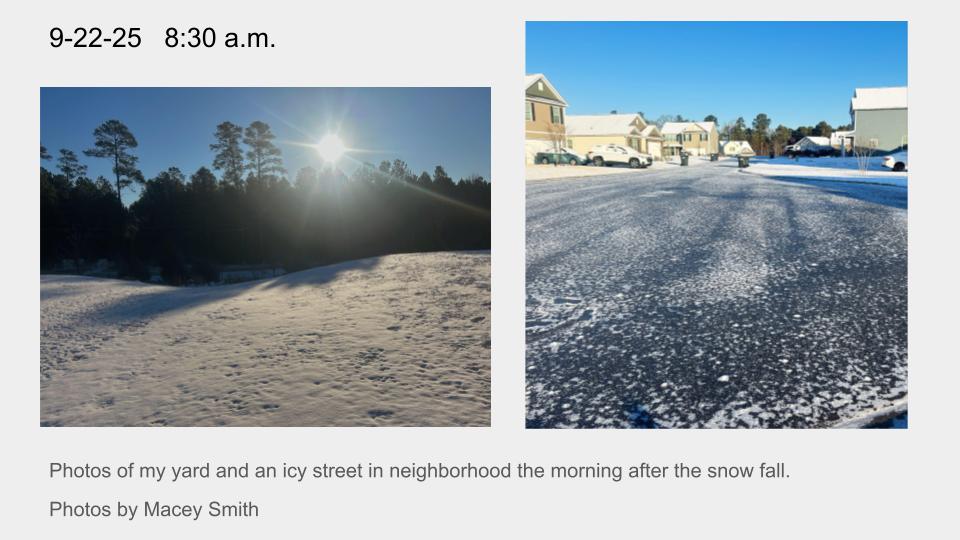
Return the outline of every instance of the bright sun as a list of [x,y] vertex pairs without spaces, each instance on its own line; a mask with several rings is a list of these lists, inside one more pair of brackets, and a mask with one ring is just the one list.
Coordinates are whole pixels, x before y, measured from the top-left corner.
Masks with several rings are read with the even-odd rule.
[[317,151],[326,164],[332,165],[340,159],[347,149],[342,140],[337,134],[331,133],[325,135],[316,145]]

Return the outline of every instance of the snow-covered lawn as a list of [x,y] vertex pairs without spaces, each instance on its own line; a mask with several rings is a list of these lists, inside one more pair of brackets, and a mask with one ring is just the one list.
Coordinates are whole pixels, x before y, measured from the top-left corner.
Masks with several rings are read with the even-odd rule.
[[72,276],[41,275],[41,424],[70,426],[206,426],[229,425],[276,426],[489,426],[490,388],[490,255],[478,252],[389,255],[303,271],[268,280],[213,287],[178,288],[107,279]]
[[907,172],[894,172],[882,166],[883,156],[870,157],[868,169],[863,174],[858,168],[857,159],[853,157],[837,157],[803,158],[794,159],[783,157],[773,159],[761,158],[751,158],[750,167],[741,171],[771,177],[779,177],[803,179],[874,183],[907,187]]

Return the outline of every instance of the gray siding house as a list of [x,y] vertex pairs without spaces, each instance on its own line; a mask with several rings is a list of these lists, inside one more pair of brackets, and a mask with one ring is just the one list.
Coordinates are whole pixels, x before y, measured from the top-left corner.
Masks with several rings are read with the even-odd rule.
[[878,152],[892,152],[907,145],[908,123],[907,87],[889,87],[887,88],[860,88],[856,89],[850,105],[850,112],[854,127],[853,132],[848,135],[852,139],[854,147],[871,148]]

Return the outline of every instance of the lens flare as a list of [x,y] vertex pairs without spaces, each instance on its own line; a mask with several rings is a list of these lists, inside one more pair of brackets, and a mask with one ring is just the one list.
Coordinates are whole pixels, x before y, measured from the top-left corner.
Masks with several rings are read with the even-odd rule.
[[329,133],[322,137],[316,146],[317,151],[324,162],[328,165],[334,165],[343,155],[347,149],[341,138],[336,133]]

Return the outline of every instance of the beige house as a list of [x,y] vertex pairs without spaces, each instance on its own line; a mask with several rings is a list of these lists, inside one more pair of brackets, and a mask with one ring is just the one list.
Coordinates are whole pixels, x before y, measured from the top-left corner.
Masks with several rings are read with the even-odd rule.
[[722,141],[719,146],[721,153],[726,156],[756,156],[755,152],[752,148],[748,141],[734,140]]
[[568,104],[543,74],[526,75],[525,86],[525,115],[526,163],[531,164],[537,152],[566,145],[565,110]]
[[638,151],[649,154],[657,160],[662,159],[662,138],[656,125],[648,125],[640,114],[608,114],[606,115],[571,115],[566,118],[566,126],[567,146],[584,156],[597,144],[616,144],[633,148]]
[[664,141],[664,157],[678,156],[683,150],[692,155],[707,155],[719,153],[719,132],[714,122],[666,122],[660,130]]

